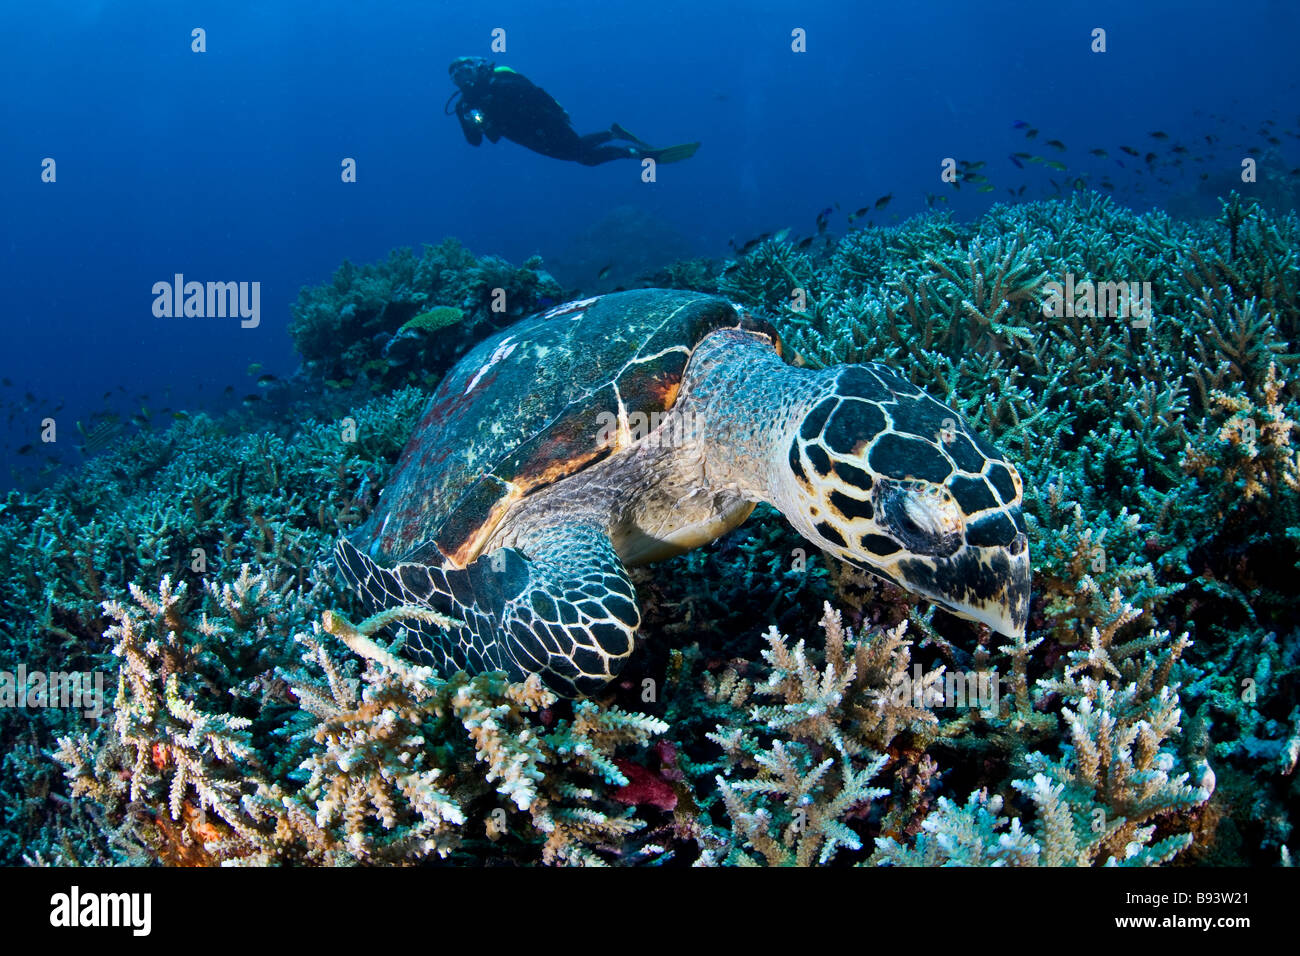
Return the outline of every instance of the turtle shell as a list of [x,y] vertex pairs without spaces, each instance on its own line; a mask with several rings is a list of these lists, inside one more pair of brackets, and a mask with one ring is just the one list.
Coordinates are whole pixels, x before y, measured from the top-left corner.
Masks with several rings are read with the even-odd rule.
[[727,300],[694,292],[650,289],[617,293],[568,303],[522,321],[475,346],[443,379],[398,461],[374,514],[351,537],[353,544],[377,560],[398,560],[463,566],[476,558],[510,508],[526,497],[622,450],[628,432],[615,426],[629,414],[663,412],[673,405],[695,344],[717,328],[744,327],[778,341],[771,327],[740,315]]

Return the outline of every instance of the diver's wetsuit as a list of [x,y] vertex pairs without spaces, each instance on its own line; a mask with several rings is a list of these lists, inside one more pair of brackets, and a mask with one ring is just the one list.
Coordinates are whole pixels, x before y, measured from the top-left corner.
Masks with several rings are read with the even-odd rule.
[[[609,130],[581,136],[577,134],[566,111],[549,94],[522,75],[507,67],[493,66],[484,59],[464,57],[452,62],[449,72],[459,88],[460,98],[454,108],[467,142],[474,146],[480,145],[484,136],[494,143],[503,138],[547,156],[593,166],[619,159],[651,157],[661,163],[676,162],[694,153],[699,143],[656,149],[628,133],[616,124]],[[628,145],[611,145],[612,140],[625,140]]]

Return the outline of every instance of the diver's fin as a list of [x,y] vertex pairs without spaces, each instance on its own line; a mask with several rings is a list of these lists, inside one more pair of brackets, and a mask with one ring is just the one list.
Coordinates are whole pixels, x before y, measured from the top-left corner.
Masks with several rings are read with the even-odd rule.
[[672,146],[660,149],[651,149],[643,150],[643,156],[654,159],[657,164],[664,164],[678,162],[689,158],[694,155],[700,145],[699,141]]

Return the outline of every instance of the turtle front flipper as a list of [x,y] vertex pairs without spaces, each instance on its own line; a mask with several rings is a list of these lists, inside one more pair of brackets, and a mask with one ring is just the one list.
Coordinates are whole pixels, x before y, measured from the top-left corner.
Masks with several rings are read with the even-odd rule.
[[407,563],[384,569],[343,539],[335,552],[342,575],[376,608],[408,604],[424,605],[465,622],[465,627],[445,631],[424,623],[411,622],[405,654],[448,673],[462,668],[472,673],[503,669],[515,681],[536,672],[551,689],[568,697],[594,692],[612,680],[631,654],[640,619],[634,590],[604,528],[589,524],[570,523],[550,526],[519,542],[519,548],[500,548],[483,555],[462,570]]

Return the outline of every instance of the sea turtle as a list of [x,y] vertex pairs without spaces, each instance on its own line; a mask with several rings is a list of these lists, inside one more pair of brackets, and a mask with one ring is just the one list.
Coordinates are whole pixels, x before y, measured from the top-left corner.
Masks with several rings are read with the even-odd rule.
[[445,672],[504,670],[516,681],[536,672],[550,688],[568,696],[594,692],[614,677],[632,652],[641,614],[625,568],[671,557],[713,540],[745,521],[758,501],[770,502],[816,547],[1008,635],[1022,635],[1028,614],[1030,567],[1017,469],[952,411],[879,363],[814,370],[785,363],[776,331],[722,298],[694,292],[646,289],[588,298],[530,317],[480,343],[447,374],[430,401],[371,517],[336,548],[338,568],[374,609],[408,603],[433,608],[464,623],[449,630],[411,623],[404,654]]

